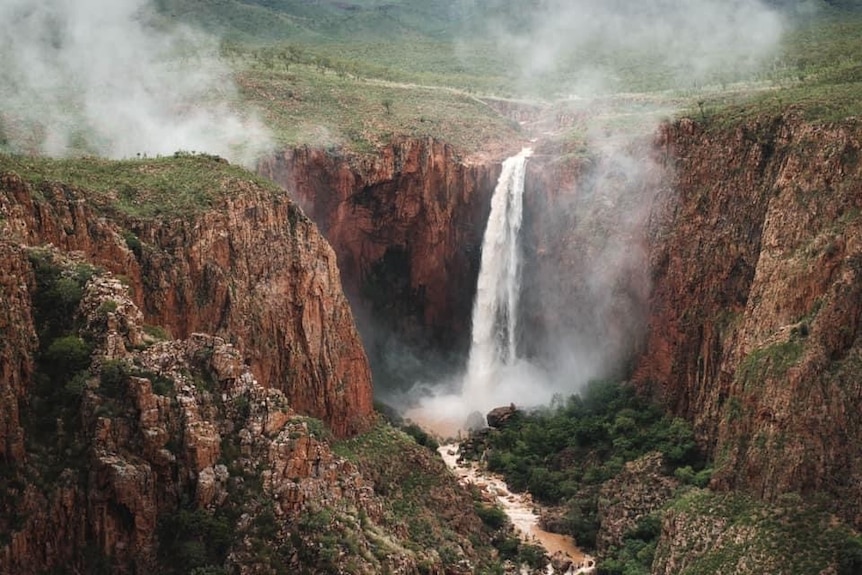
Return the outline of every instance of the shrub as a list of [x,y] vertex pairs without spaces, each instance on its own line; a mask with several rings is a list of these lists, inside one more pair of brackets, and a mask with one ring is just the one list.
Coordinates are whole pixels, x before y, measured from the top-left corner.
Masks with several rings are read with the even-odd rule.
[[862,537],[849,534],[839,542],[837,551],[838,571],[839,575],[848,575],[862,573]]
[[124,395],[129,375],[129,367],[123,360],[109,360],[102,364],[100,375],[100,382],[99,391],[105,396],[114,399],[118,399]]
[[488,506],[481,504],[476,504],[475,509],[477,514],[486,526],[495,530],[501,528],[508,522],[508,518],[505,512],[497,506]]
[[142,244],[140,240],[135,234],[128,230],[122,232],[123,237],[128,248],[134,254],[137,259],[141,258],[143,250]]
[[78,336],[65,336],[53,340],[44,353],[41,363],[46,374],[65,381],[70,375],[85,369],[89,366],[90,362],[91,347]]
[[118,307],[118,303],[113,300],[106,300],[102,302],[96,312],[101,315],[106,315],[112,313],[116,311]]
[[182,509],[175,513],[166,515],[160,518],[158,533],[161,555],[164,563],[172,568],[171,573],[190,573],[197,569],[204,569],[203,573],[211,573],[210,569],[223,564],[235,537],[235,533],[228,518],[224,515],[212,514],[200,509],[192,510]]
[[436,451],[439,447],[439,443],[430,435],[414,423],[411,423],[402,427],[401,429],[415,440],[417,444],[427,447],[433,451]]
[[143,330],[145,334],[156,340],[166,341],[171,339],[170,335],[164,327],[160,326],[154,326],[145,324],[143,327]]
[[527,543],[522,543],[519,549],[518,556],[519,562],[527,565],[535,569],[540,569],[545,567],[548,562],[547,556],[543,547]]

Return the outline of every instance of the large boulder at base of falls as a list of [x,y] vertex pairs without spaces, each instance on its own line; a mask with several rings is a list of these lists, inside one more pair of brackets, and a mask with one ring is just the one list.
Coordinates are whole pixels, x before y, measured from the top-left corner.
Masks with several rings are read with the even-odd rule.
[[517,413],[517,409],[513,403],[508,406],[503,406],[492,409],[486,416],[488,426],[494,428],[503,428]]

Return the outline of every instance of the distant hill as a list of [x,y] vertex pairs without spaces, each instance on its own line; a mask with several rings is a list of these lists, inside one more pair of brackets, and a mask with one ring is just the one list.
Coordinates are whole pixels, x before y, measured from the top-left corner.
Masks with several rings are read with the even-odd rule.
[[169,17],[197,23],[208,29],[242,40],[263,42],[277,40],[307,43],[401,39],[413,37],[426,39],[447,38],[472,20],[474,10],[467,10],[462,0],[444,0],[434,1],[410,0],[398,2],[374,0],[155,0],[161,12]]
[[[266,43],[274,41],[289,41],[295,43],[365,42],[412,39],[423,40],[443,40],[455,37],[474,39],[487,30],[486,23],[490,20],[512,29],[527,26],[532,12],[538,9],[553,10],[552,6],[559,0],[262,0],[154,0],[158,10],[169,18],[197,24],[227,37],[252,43]],[[862,0],[762,0],[766,4],[804,15],[835,11],[862,10]],[[641,4],[632,1],[633,8]]]

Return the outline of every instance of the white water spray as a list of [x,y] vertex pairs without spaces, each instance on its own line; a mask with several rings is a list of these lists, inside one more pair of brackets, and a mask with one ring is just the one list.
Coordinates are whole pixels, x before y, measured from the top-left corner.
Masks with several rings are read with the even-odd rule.
[[494,380],[502,368],[513,365],[517,357],[517,324],[521,277],[521,258],[520,231],[523,218],[523,194],[527,159],[532,153],[531,148],[524,148],[520,153],[505,160],[492,199],[491,210],[483,240],[481,264],[472,316],[472,342],[469,354],[468,367],[463,383],[462,396],[468,404],[482,408],[481,402],[492,396]]
[[[537,405],[549,401],[553,393],[547,384],[546,373],[517,356],[518,304],[520,294],[522,261],[520,233],[523,216],[523,193],[527,159],[533,151],[526,147],[519,154],[504,161],[501,174],[491,200],[491,210],[483,240],[482,256],[472,317],[472,339],[466,374],[457,382],[438,382],[429,396],[421,399],[418,406],[408,410],[404,416],[442,437],[451,437],[475,424],[476,412],[481,416],[494,407],[511,403]],[[413,390],[420,393],[429,389],[419,382]],[[449,393],[438,393],[442,387],[449,388]]]

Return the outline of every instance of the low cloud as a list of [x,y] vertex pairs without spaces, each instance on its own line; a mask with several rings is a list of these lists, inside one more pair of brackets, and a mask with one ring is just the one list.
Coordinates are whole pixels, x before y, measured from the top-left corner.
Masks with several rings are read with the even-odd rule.
[[631,76],[654,76],[655,85],[686,88],[706,83],[738,78],[756,69],[775,52],[785,27],[785,19],[777,10],[757,0],[539,0],[516,17],[491,17],[485,24],[501,53],[506,54],[519,74],[523,89],[530,90],[538,81],[552,77],[555,85],[582,95],[628,89],[627,82]]
[[218,60],[216,40],[197,31],[159,19],[148,0],[5,0],[0,6],[0,110],[0,127],[9,147],[18,152],[35,152],[56,156],[87,152],[114,158],[133,157],[139,154],[171,154],[178,150],[213,153],[247,164],[270,145],[267,130],[252,114],[238,112],[236,90],[229,68]]

